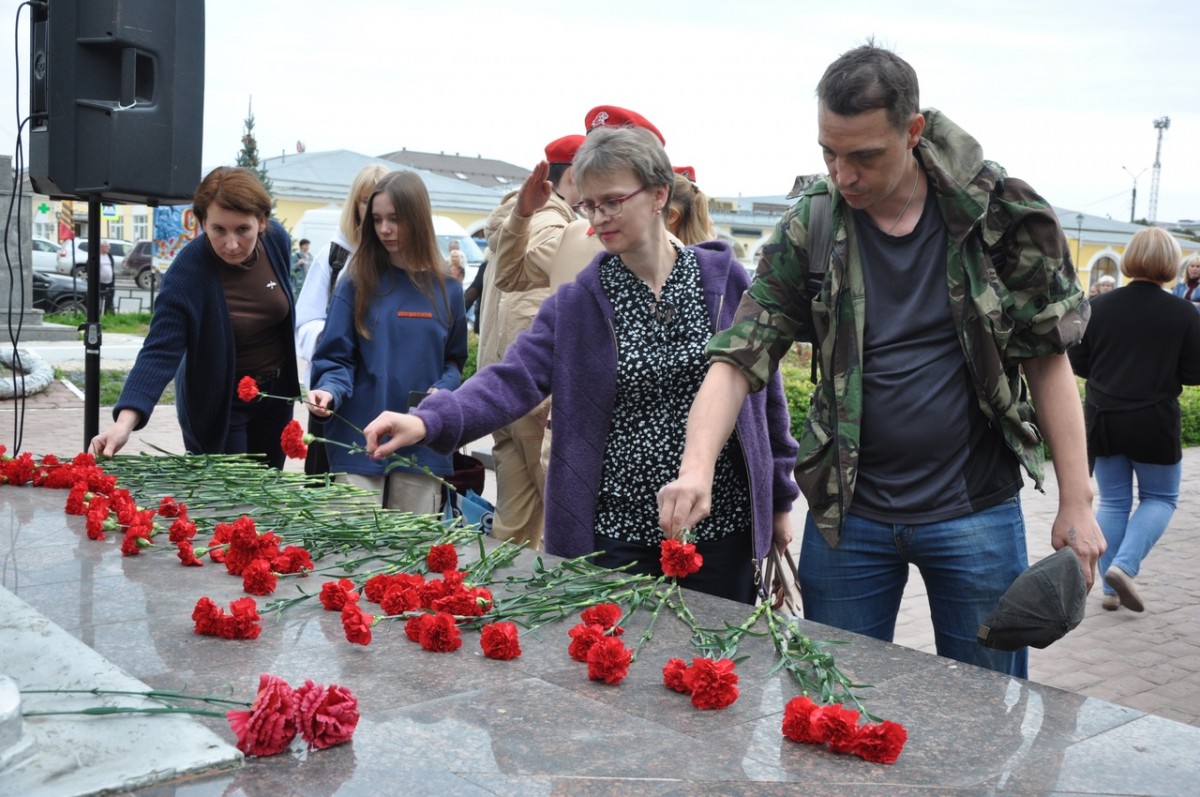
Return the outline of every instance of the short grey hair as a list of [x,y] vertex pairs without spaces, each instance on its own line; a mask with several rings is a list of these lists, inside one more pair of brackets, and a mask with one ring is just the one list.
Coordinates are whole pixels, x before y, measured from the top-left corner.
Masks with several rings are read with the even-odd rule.
[[628,127],[601,127],[593,129],[577,152],[573,161],[574,177],[577,186],[588,180],[610,176],[624,168],[629,168],[644,187],[666,186],[668,190],[667,203],[673,190],[675,175],[665,151],[656,136],[644,128]]

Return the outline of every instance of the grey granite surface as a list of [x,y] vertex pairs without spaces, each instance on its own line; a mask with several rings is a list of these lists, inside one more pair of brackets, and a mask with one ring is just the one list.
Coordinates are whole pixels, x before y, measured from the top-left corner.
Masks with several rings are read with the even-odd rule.
[[[310,601],[266,621],[258,641],[228,641],[194,635],[190,615],[197,598],[206,594],[222,606],[243,595],[240,582],[217,567],[182,569],[170,552],[121,558],[118,540],[101,543],[86,540],[82,519],[63,514],[66,492],[0,487],[0,584],[120,668],[153,687],[252,696],[261,672],[272,672],[299,686],[305,679],[348,686],[358,697],[363,717],[352,743],[308,754],[297,748],[272,758],[248,759],[244,769],[173,781],[137,792],[150,795],[292,795],[375,794],[515,795],[750,795],[1079,794],[1193,795],[1200,792],[1200,729],[1105,702],[804,622],[812,638],[850,641],[834,651],[844,671],[875,687],[864,692],[871,710],[908,728],[909,742],[896,765],[878,765],[789,742],[780,732],[783,707],[799,690],[787,676],[768,673],[774,661],[767,639],[747,639],[739,652],[740,699],[724,711],[700,711],[662,686],[661,667],[669,657],[691,657],[686,628],[665,611],[626,680],[616,687],[588,681],[585,668],[566,653],[570,620],[522,637],[523,656],[509,663],[484,659],[475,632],[466,632],[462,649],[448,654],[427,653],[406,639],[401,623],[384,621],[367,647],[346,643],[339,616]],[[745,619],[747,607],[691,593],[687,604],[706,626]],[[233,736],[221,720],[202,720],[230,743]],[[626,632],[631,646],[643,628],[639,614]],[[316,591],[322,579],[312,575],[305,590]],[[528,568],[533,557],[523,553],[516,567]],[[285,583],[275,597],[296,593]]]

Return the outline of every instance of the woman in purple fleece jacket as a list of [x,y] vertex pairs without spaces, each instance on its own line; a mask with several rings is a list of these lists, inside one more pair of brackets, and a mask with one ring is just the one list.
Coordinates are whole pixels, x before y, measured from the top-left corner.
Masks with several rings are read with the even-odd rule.
[[[437,392],[409,414],[385,412],[365,428],[367,448],[379,458],[404,445],[419,443],[446,452],[523,416],[551,393],[554,398],[554,433],[545,492],[545,546],[548,553],[571,557],[597,552],[596,563],[610,567],[632,564],[631,572],[660,574],[657,491],[678,473],[688,410],[706,370],[705,345],[714,331],[729,326],[749,278],[726,244],[715,241],[681,249],[671,242],[662,220],[675,180],[669,161],[655,136],[635,128],[594,129],[574,160],[575,178],[584,200],[579,204],[606,249],[576,279],[544,302],[530,330],[518,337],[501,362],[483,369],[454,392]],[[716,469],[712,513],[689,531],[705,561],[701,570],[680,582],[686,587],[748,603],[755,599],[754,567],[772,545],[790,541],[788,514],[798,491],[791,474],[796,453],[780,377],[774,376],[767,390],[748,396]]]

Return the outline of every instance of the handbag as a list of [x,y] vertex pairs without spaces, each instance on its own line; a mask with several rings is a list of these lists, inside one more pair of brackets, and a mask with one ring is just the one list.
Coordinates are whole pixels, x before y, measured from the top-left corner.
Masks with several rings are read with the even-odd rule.
[[763,594],[763,600],[770,601],[772,609],[794,617],[802,616],[801,592],[796,578],[797,566],[790,550],[785,548],[781,552],[779,548],[772,544],[767,555],[762,564],[760,590]]

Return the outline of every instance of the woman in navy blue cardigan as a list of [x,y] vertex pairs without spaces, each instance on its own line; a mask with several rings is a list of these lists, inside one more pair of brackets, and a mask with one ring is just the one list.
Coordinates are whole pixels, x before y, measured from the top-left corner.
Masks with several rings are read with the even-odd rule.
[[282,468],[285,459],[279,443],[282,430],[292,418],[292,403],[274,400],[242,401],[236,396],[238,382],[247,375],[255,378],[261,392],[284,396],[299,395],[294,339],[294,301],[289,281],[290,243],[286,231],[270,218],[271,198],[256,176],[245,168],[219,167],[204,178],[193,197],[193,211],[204,232],[180,251],[165,275],[149,331],[113,412],[114,424],[91,440],[90,451],[110,457],[125,445],[131,433],[145,426],[170,379],[175,378],[176,409],[187,452],[199,454],[234,453],[262,453],[272,467]]

